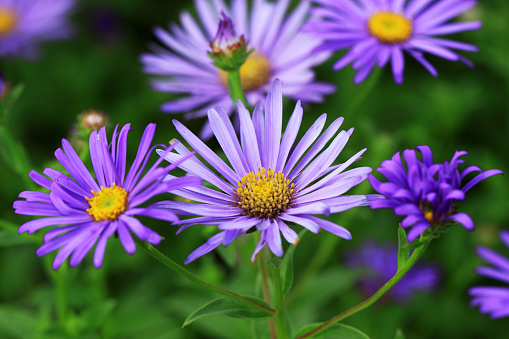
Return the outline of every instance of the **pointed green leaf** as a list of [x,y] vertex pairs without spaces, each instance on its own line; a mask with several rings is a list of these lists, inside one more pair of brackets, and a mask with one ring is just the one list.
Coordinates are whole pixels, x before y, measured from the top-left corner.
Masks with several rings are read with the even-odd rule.
[[81,316],[82,320],[86,322],[87,329],[96,329],[100,328],[112,312],[116,305],[116,302],[113,300],[106,300],[94,305],[85,311]]
[[[294,276],[293,262],[293,258],[297,244],[297,243],[288,248],[285,254],[281,263],[280,269],[281,273],[282,289],[284,295],[286,295],[290,290],[293,284]],[[305,235],[307,230],[303,229],[298,235],[298,239],[300,239]]]
[[400,226],[398,228],[398,272],[404,264],[408,261],[409,257],[409,248],[408,244],[405,230]]
[[405,339],[405,337],[402,330],[400,329],[398,329],[395,335],[395,339]]
[[[344,324],[338,323],[340,324],[335,324],[328,328],[322,331],[317,334],[312,336],[313,339],[370,339],[367,335],[355,328]],[[316,323],[307,325],[300,329],[293,337],[296,338],[301,336],[311,331],[321,325],[323,323]]]
[[[199,308],[190,315],[188,317],[184,322],[183,327],[187,326],[196,320],[205,317],[207,317],[223,315],[235,318],[244,319],[257,319],[270,317],[270,315],[256,308],[232,299],[224,297],[221,297],[210,302]],[[268,306],[263,300],[249,296],[248,298],[260,304]]]

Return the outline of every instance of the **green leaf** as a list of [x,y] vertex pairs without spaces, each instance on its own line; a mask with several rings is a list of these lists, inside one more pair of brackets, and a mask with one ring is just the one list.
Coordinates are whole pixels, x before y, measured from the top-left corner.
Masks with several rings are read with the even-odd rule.
[[[367,335],[359,330],[353,327],[339,323],[340,324],[335,324],[328,328],[322,331],[315,335],[311,336],[311,338],[320,339],[370,339]],[[323,323],[313,323],[305,326],[298,331],[293,337],[296,338],[305,334],[311,331],[321,325]]]
[[36,238],[32,238],[26,235],[27,234],[20,235],[12,233],[8,231],[0,231],[0,247],[16,246],[18,245],[31,244],[38,243],[37,239]]
[[100,328],[110,315],[115,307],[117,303],[113,300],[105,300],[98,304],[93,306],[86,311],[81,315],[82,319],[86,322],[86,327],[89,329],[96,329]]
[[37,322],[36,318],[34,314],[22,308],[6,306],[2,306],[0,309],[0,333],[7,338],[33,338],[36,332]]
[[404,264],[408,261],[409,257],[409,248],[408,244],[405,230],[400,226],[398,228],[398,272]]
[[13,105],[18,99],[22,93],[24,89],[24,85],[18,85],[13,88],[8,90],[8,92],[5,96],[5,97],[0,99],[0,118],[5,118],[9,114],[10,110]]
[[[286,295],[290,290],[293,284],[294,276],[293,262],[293,258],[297,244],[289,247],[286,252],[280,265],[281,279],[283,295]],[[306,232],[306,228],[299,233],[299,240]]]
[[405,339],[405,337],[402,330],[400,329],[399,328],[396,332],[395,337],[395,339]]
[[[196,320],[205,317],[207,317],[223,315],[235,318],[244,319],[257,319],[271,317],[267,313],[248,305],[232,299],[224,297],[221,297],[210,302],[199,308],[190,315],[188,317],[185,321],[182,327],[184,327],[190,324]],[[268,306],[263,300],[252,297],[247,297],[250,299],[264,305]]]
[[15,139],[8,128],[0,125],[0,154],[4,159],[6,164],[16,173],[20,175],[28,177],[29,160],[25,150],[21,144]]

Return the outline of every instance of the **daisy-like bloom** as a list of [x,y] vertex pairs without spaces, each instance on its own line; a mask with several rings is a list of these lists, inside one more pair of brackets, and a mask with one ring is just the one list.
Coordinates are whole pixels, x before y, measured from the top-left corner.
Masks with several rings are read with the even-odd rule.
[[[365,269],[366,273],[359,280],[359,285],[362,291],[370,296],[373,294],[397,273],[398,251],[397,247],[390,244],[378,245],[372,242],[368,241],[363,243],[360,249],[354,253],[349,253],[347,260],[348,266]],[[401,303],[408,302],[415,295],[421,293],[428,293],[436,289],[440,280],[440,272],[438,268],[433,265],[418,263],[408,271],[406,275],[387,293]]]
[[351,63],[353,68],[358,71],[354,79],[355,83],[360,83],[368,76],[376,65],[381,68],[391,61],[395,83],[403,83],[404,60],[403,51],[405,51],[425,67],[433,76],[437,76],[437,71],[424,57],[423,53],[429,53],[451,61],[462,61],[471,66],[471,62],[451,50],[452,49],[475,52],[478,48],[470,44],[434,37],[478,29],[482,26],[480,21],[462,22],[450,22],[450,20],[475,6],[476,0],[414,0],[410,1],[400,0],[313,0],[323,7],[314,8],[315,20],[310,21],[306,29],[325,41],[317,50],[334,50],[351,49],[333,65],[333,69],[338,70]]
[[[469,293],[473,298],[471,302],[472,306],[479,306],[482,313],[489,313],[492,318],[499,318],[509,316],[509,287],[482,286],[469,289]],[[494,267],[478,267],[477,272],[484,276],[499,280],[503,283],[509,284],[509,259],[487,248],[480,247],[476,250],[479,256]],[[502,231],[500,237],[504,244],[509,248],[509,231]]]
[[67,38],[72,34],[72,30],[68,22],[68,18],[74,5],[74,0],[0,0],[0,55],[8,55],[32,58],[37,56],[39,52],[38,43],[49,40],[58,40]]
[[[219,104],[229,116],[234,110],[234,106],[228,94],[226,73],[215,67],[207,54],[211,50],[210,43],[216,36],[221,11],[231,18],[236,32],[239,36],[244,36],[248,49],[254,49],[240,69],[241,82],[249,104],[253,106],[263,101],[274,79],[279,78],[285,85],[283,96],[304,102],[321,102],[324,95],[332,93],[335,89],[332,85],[316,82],[312,68],[329,58],[331,52],[312,52],[322,41],[299,31],[307,19],[310,5],[309,0],[301,1],[293,11],[288,10],[289,0],[268,1],[264,0],[254,0],[250,9],[245,0],[233,0],[229,7],[222,1],[195,0],[195,6],[199,16],[198,24],[188,12],[181,13],[181,26],[172,23],[169,32],[157,27],[155,34],[167,48],[155,47],[154,54],[146,54],[141,57],[145,72],[158,76],[152,83],[153,88],[158,91],[181,94],[185,96],[162,104],[161,110],[168,113],[188,112],[185,117],[189,119],[205,116],[209,108]],[[207,122],[201,133],[201,137],[207,139],[213,135],[210,126]]]
[[[140,206],[158,194],[191,185],[198,185],[200,180],[191,177],[181,178],[177,180],[163,181],[164,176],[178,164],[160,167],[161,159],[157,160],[143,176],[142,175],[151,154],[156,146],[150,147],[155,131],[155,124],[149,124],[142,137],[135,160],[126,173],[126,161],[127,137],[131,125],[126,123],[118,134],[115,128],[110,145],[104,128],[90,134],[90,154],[95,174],[94,178],[66,139],[62,139],[62,148],[55,150],[55,155],[68,174],[48,168],[43,171],[44,176],[32,170],[29,175],[33,181],[50,192],[25,191],[18,196],[25,199],[13,202],[15,213],[20,214],[46,217],[24,223],[19,229],[19,233],[27,232],[31,234],[43,228],[51,226],[59,226],[45,233],[44,244],[36,250],[37,255],[41,256],[60,249],[53,263],[53,268],[57,269],[70,255],[70,266],[78,265],[97,242],[93,260],[96,268],[102,265],[106,244],[110,237],[116,234],[127,253],[134,254],[136,247],[131,232],[140,239],[155,245],[161,241],[161,236],[141,223],[135,216],[144,216],[171,222],[178,222],[177,216],[169,211],[156,208],[153,204],[147,207]],[[170,146],[162,152],[169,152],[174,146]]]
[[[195,156],[178,166],[193,176],[198,176],[220,190],[203,187],[187,188],[171,192],[199,203],[173,201],[161,202],[157,207],[170,209],[178,214],[199,216],[181,221],[185,224],[178,232],[194,224],[217,225],[221,231],[213,236],[186,259],[188,263],[222,245],[227,246],[239,235],[251,229],[261,231],[261,238],[251,258],[253,262],[258,252],[267,244],[270,250],[277,256],[283,256],[281,234],[289,243],[297,244],[298,235],[286,223],[296,223],[317,234],[321,228],[345,239],[351,239],[349,231],[338,225],[315,216],[341,212],[357,206],[369,205],[379,195],[341,195],[354,186],[365,180],[372,168],[362,167],[346,171],[347,167],[360,158],[366,149],[360,151],[340,165],[331,166],[346,144],[354,129],[337,133],[344,119],[338,118],[320,135],[326,121],[326,114],[321,115],[298,143],[296,140],[303,114],[301,103],[297,104],[285,130],[282,135],[282,94],[280,81],[275,79],[272,91],[267,94],[265,111],[260,103],[256,107],[252,116],[239,100],[237,105],[240,122],[240,142],[225,111],[219,107],[208,110],[208,116],[211,127],[230,164],[226,163],[202,141],[178,121],[174,121],[177,130],[192,148],[221,175],[216,174]],[[180,144],[175,147],[176,152],[170,152],[164,157],[170,162],[176,162],[189,155],[189,150]]]
[[[401,223],[402,228],[411,228],[407,236],[409,241],[413,241],[429,228],[434,232],[439,232],[456,222],[460,223],[468,230],[473,230],[474,224],[471,218],[465,213],[457,213],[456,202],[464,200],[466,192],[482,180],[497,174],[502,174],[501,170],[494,169],[483,172],[478,166],[469,166],[460,173],[458,167],[463,161],[460,157],[468,153],[464,151],[456,151],[450,162],[434,164],[432,153],[428,146],[418,146],[417,148],[422,155],[422,161],[418,159],[415,150],[405,150],[402,155],[406,163],[406,169],[402,162],[399,151],[389,160],[385,160],[377,170],[388,179],[388,182],[381,182],[370,174],[369,181],[375,190],[388,198],[387,200],[379,200],[372,203],[371,208],[393,208],[396,215],[406,216]],[[463,185],[462,181],[471,172],[481,172]]]

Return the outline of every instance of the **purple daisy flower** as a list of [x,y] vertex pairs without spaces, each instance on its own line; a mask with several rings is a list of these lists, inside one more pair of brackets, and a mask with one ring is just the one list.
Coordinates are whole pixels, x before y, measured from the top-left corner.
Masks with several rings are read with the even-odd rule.
[[[509,316],[509,287],[494,287],[482,286],[469,289],[469,293],[473,298],[470,305],[479,306],[482,313],[490,313],[492,318],[499,318]],[[487,277],[493,278],[505,283],[509,283],[509,259],[487,248],[479,247],[477,250],[478,255],[487,262],[495,267],[479,267],[476,272]],[[501,231],[500,238],[509,249],[509,232]]]
[[[227,6],[222,0],[214,1],[194,0],[200,21],[199,25],[188,12],[181,13],[181,27],[175,24],[170,25],[170,33],[158,27],[154,33],[167,48],[156,47],[153,54],[143,54],[141,60],[144,65],[144,71],[161,77],[151,83],[156,91],[182,94],[186,97],[170,101],[162,105],[161,110],[168,113],[179,113],[187,111],[186,118],[205,117],[209,108],[219,104],[229,116],[235,109],[227,91],[226,73],[215,67],[207,54],[210,50],[210,43],[216,35],[221,11],[233,20],[235,32],[246,39],[249,49],[254,49],[240,70],[241,82],[249,104],[253,106],[264,99],[274,79],[278,78],[285,83],[283,96],[306,102],[321,102],[324,95],[332,93],[335,89],[332,85],[316,82],[311,68],[330,58],[330,52],[312,52],[322,42],[314,37],[299,31],[307,19],[310,5],[309,1],[301,1],[295,9],[288,13],[289,0],[279,0],[275,2],[260,0],[253,1],[252,8],[248,9],[247,0],[233,0],[231,6]],[[210,126],[207,122],[201,133],[201,137],[207,139],[213,135]]]
[[38,43],[43,41],[64,39],[69,37],[73,32],[68,22],[68,18],[74,5],[74,0],[0,0],[0,55],[5,55],[20,56],[30,58],[36,57],[39,53]]
[[[93,246],[97,243],[94,255],[94,265],[99,268],[102,264],[107,241],[115,232],[127,253],[132,254],[137,250],[130,231],[140,239],[155,245],[161,241],[161,236],[141,223],[135,216],[145,216],[171,222],[178,222],[177,216],[170,211],[157,208],[153,205],[146,207],[139,206],[158,194],[191,185],[199,185],[200,179],[189,177],[164,182],[163,178],[169,171],[175,168],[178,163],[160,168],[161,158],[142,176],[150,155],[156,146],[150,147],[155,131],[155,124],[149,124],[142,137],[135,160],[126,174],[126,160],[127,136],[131,125],[126,123],[118,134],[115,128],[110,145],[104,128],[90,134],[90,155],[96,179],[90,173],[67,140],[62,139],[62,148],[55,150],[55,157],[70,175],[48,168],[43,171],[46,177],[32,170],[29,175],[33,181],[51,192],[25,191],[18,196],[27,200],[14,201],[15,213],[20,214],[46,217],[24,223],[19,229],[19,233],[27,232],[31,234],[40,229],[52,226],[62,225],[47,232],[44,237],[44,244],[36,251],[37,255],[41,256],[60,249],[53,263],[53,268],[57,269],[70,255],[70,265],[75,266],[80,263]],[[169,147],[162,152],[170,152],[177,143]]]
[[[464,161],[459,158],[468,152],[457,150],[450,162],[434,164],[431,149],[427,146],[418,146],[417,148],[422,155],[423,161],[418,160],[415,150],[405,150],[402,155],[406,163],[406,170],[403,164],[399,152],[394,155],[391,160],[385,160],[377,170],[387,178],[389,182],[381,182],[370,174],[369,181],[375,190],[389,199],[372,202],[371,208],[393,208],[396,215],[406,216],[401,223],[402,228],[411,228],[408,234],[408,240],[413,241],[427,229],[433,226],[439,226],[438,231],[446,224],[451,224],[455,221],[461,224],[468,230],[472,230],[474,226],[472,219],[465,213],[456,213],[456,202],[464,200],[467,191],[481,181],[496,174],[503,174],[500,170],[494,169],[482,172],[478,166],[469,166],[460,173],[458,166]],[[471,172],[481,172],[464,185],[460,182]]]
[[[208,118],[214,134],[230,163],[231,167],[180,122],[174,121],[177,130],[195,151],[221,175],[216,174],[196,157],[192,157],[185,163],[178,165],[190,174],[201,178],[221,191],[205,187],[184,188],[172,193],[200,203],[192,203],[175,201],[161,202],[158,207],[170,209],[178,214],[200,216],[181,221],[185,224],[178,232],[194,224],[217,225],[221,231],[212,237],[203,245],[190,254],[184,262],[188,263],[222,245],[227,246],[239,235],[251,229],[261,231],[261,238],[251,259],[255,260],[257,254],[266,244],[276,256],[283,256],[281,234],[289,243],[297,244],[298,235],[286,223],[296,223],[317,234],[321,228],[345,239],[351,239],[350,232],[341,226],[314,216],[341,212],[357,206],[364,206],[379,198],[379,195],[341,195],[354,186],[365,180],[371,168],[365,166],[344,172],[346,168],[361,157],[365,148],[340,165],[331,166],[346,144],[354,129],[337,133],[344,119],[337,118],[320,137],[326,118],[326,114],[321,115],[299,142],[295,142],[303,115],[303,110],[299,101],[296,106],[283,135],[282,132],[282,93],[280,81],[275,79],[272,91],[267,94],[265,113],[262,104],[257,105],[252,116],[239,100],[237,105],[240,122],[240,143],[226,112],[219,106],[208,111]],[[180,144],[175,147],[177,153],[171,152],[164,157],[170,162],[176,162],[189,155],[189,150]]]
[[[373,294],[397,273],[398,248],[389,244],[381,245],[377,245],[370,241],[363,243],[359,250],[354,253],[350,253],[347,258],[349,266],[366,269],[366,274],[359,280],[359,284],[362,291],[369,295]],[[408,302],[415,294],[431,292],[436,289],[440,280],[440,272],[438,268],[433,265],[419,263],[412,267],[407,273],[388,293],[392,296],[399,302]]]
[[319,39],[325,39],[324,43],[317,50],[335,51],[350,48],[348,52],[333,65],[334,70],[339,70],[351,63],[353,68],[358,71],[354,79],[355,83],[360,83],[369,75],[376,64],[382,69],[391,59],[393,73],[396,83],[402,83],[403,79],[404,60],[403,51],[405,51],[425,67],[433,76],[437,76],[437,70],[424,58],[423,51],[451,61],[462,61],[471,66],[471,62],[451,50],[452,49],[475,52],[478,48],[470,44],[434,37],[478,29],[482,26],[480,21],[462,22],[449,22],[455,17],[475,6],[476,0],[413,0],[409,2],[402,0],[313,0],[324,7],[315,8],[313,12],[317,19],[309,21],[305,31],[313,32]]

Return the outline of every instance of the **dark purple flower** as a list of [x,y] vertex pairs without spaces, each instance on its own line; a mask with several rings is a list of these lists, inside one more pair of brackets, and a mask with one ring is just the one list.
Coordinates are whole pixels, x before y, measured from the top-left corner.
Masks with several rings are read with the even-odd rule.
[[[456,213],[456,202],[464,200],[467,191],[482,180],[497,174],[503,174],[500,170],[494,169],[482,172],[478,166],[469,166],[460,173],[458,166],[464,161],[459,158],[468,153],[464,151],[457,151],[450,162],[434,164],[431,149],[427,146],[418,146],[417,149],[421,152],[423,160],[418,159],[415,150],[405,150],[402,155],[406,163],[406,169],[402,162],[399,152],[394,155],[391,160],[385,160],[377,170],[388,179],[388,182],[381,182],[370,174],[369,180],[374,189],[389,199],[372,202],[371,208],[393,208],[396,215],[405,216],[401,224],[403,228],[411,228],[408,234],[408,240],[412,241],[421,235],[424,231],[432,226],[441,226],[445,224],[451,224],[455,221],[461,224],[468,230],[472,230],[474,226],[472,219],[465,213]],[[481,172],[464,185],[460,182],[471,172]]]
[[75,0],[0,0],[0,55],[22,56],[31,58],[36,57],[39,52],[38,43],[43,41],[63,39],[67,38],[72,34],[72,30],[68,22],[68,18],[75,3]]
[[[181,178],[177,180],[163,181],[168,172],[176,167],[178,163],[163,167],[158,167],[163,159],[158,159],[142,177],[142,173],[155,146],[151,147],[156,125],[149,123],[142,137],[136,157],[130,169],[126,173],[126,159],[127,137],[131,125],[126,123],[118,134],[116,127],[110,144],[104,128],[90,134],[90,155],[95,174],[94,178],[66,139],[62,139],[62,148],[55,150],[55,156],[68,174],[47,167],[43,172],[47,177],[33,171],[28,174],[33,181],[50,192],[28,191],[21,192],[19,197],[27,200],[16,200],[13,205],[16,214],[47,217],[25,222],[19,229],[19,233],[27,232],[31,234],[40,229],[52,226],[60,226],[45,233],[44,244],[36,251],[37,255],[41,256],[60,249],[53,263],[53,268],[57,269],[70,255],[70,265],[75,266],[80,263],[93,246],[97,243],[94,255],[94,265],[99,268],[102,264],[107,240],[116,233],[126,252],[133,255],[136,248],[131,232],[139,238],[152,244],[158,244],[161,240],[161,236],[141,223],[135,216],[144,216],[171,222],[178,222],[177,215],[167,210],[158,209],[153,205],[145,207],[140,206],[156,195],[176,189],[199,184],[200,179],[189,177]],[[177,143],[173,144],[163,152],[170,152]]]
[[476,30],[482,26],[480,21],[465,22],[449,22],[454,18],[475,6],[476,0],[340,0],[313,0],[322,6],[313,10],[316,20],[310,20],[305,30],[313,33],[325,42],[316,50],[324,51],[350,50],[334,64],[333,69],[338,70],[352,63],[352,68],[358,71],[354,81],[359,84],[368,76],[376,65],[381,68],[391,61],[394,78],[397,83],[403,83],[404,51],[419,62],[434,76],[438,74],[435,68],[425,58],[423,54],[428,53],[452,61],[464,61],[468,66],[472,64],[466,58],[455,53],[452,49],[475,52],[477,47],[469,44],[435,37],[466,31]]
[[[492,318],[499,318],[509,316],[509,287],[480,286],[469,289],[469,293],[473,298],[470,305],[479,306],[482,313],[490,313]],[[500,281],[509,285],[509,259],[487,248],[480,247],[476,250],[479,256],[494,267],[477,267],[477,273]],[[502,231],[499,237],[509,249],[509,231]]]
[[[348,254],[348,263],[350,267],[362,268],[366,269],[366,274],[359,279],[359,283],[362,290],[369,295],[373,294],[397,273],[398,259],[398,248],[389,244],[382,245],[378,245],[370,241],[366,241],[357,252]],[[399,302],[404,302],[408,301],[416,294],[430,292],[434,290],[438,285],[440,278],[440,272],[438,268],[432,265],[418,263],[408,271],[406,275],[387,293],[393,297]]]

